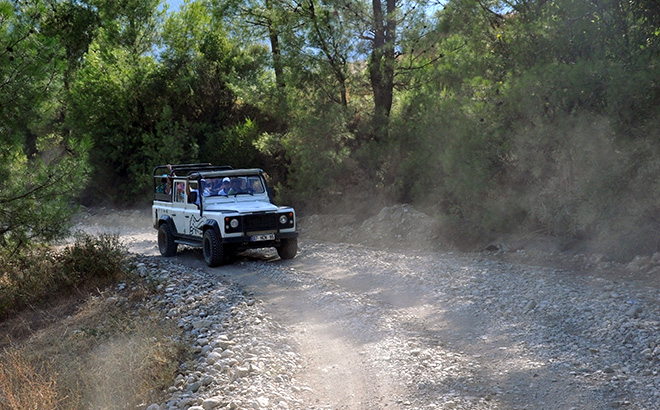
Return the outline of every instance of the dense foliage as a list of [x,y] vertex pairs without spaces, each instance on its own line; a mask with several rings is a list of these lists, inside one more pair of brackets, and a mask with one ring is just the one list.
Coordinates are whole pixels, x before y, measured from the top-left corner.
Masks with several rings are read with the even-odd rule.
[[0,3],[0,251],[13,253],[34,241],[50,240],[63,234],[66,230],[66,221],[72,210],[69,199],[72,194],[81,189],[85,168],[85,156],[88,145],[84,139],[70,136],[64,128],[65,106],[61,103],[66,93],[67,51],[58,38],[48,35],[54,23],[45,4],[27,4],[4,1]]
[[166,10],[159,0],[0,0],[0,139],[0,241],[8,246],[59,236],[63,225],[48,223],[65,211],[72,192],[85,202],[147,203],[151,170],[156,164],[199,161],[265,168],[276,184],[280,197],[310,211],[340,209],[365,214],[388,202],[409,202],[440,218],[456,239],[486,238],[499,232],[536,231],[590,240],[595,249],[617,257],[658,250],[660,147],[660,5],[654,0],[619,1],[611,0],[446,0],[198,0],[186,2],[180,10]]
[[78,288],[97,289],[127,276],[127,249],[119,240],[117,235],[102,235],[95,237],[81,233],[76,235],[75,242],[56,252],[46,247],[35,247],[12,258],[0,252],[0,264],[3,268],[3,274],[0,278],[0,319],[4,318],[14,311],[71,293]]

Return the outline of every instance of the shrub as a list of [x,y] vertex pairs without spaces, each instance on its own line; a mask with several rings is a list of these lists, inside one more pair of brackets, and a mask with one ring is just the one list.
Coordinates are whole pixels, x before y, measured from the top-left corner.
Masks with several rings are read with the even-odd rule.
[[64,249],[57,257],[59,268],[57,274],[62,285],[75,286],[86,281],[107,281],[116,279],[124,274],[125,260],[127,249],[120,241],[117,235],[102,234],[97,237],[84,233],[78,233],[74,244]]
[[123,275],[125,268],[126,248],[119,240],[117,235],[103,234],[97,237],[81,233],[76,235],[75,242],[57,253],[50,248],[39,246],[29,248],[20,253],[12,254],[5,251],[0,253],[0,265],[2,269],[0,276],[0,318],[5,317],[9,312],[47,299],[52,295],[84,285],[98,285],[117,279]]
[[4,317],[11,311],[28,305],[44,297],[55,289],[53,272],[57,269],[54,255],[49,249],[41,247],[34,247],[17,254],[12,254],[5,251],[0,253],[0,266],[2,266],[2,273],[0,277],[0,318]]
[[348,157],[349,150],[347,146],[353,137],[347,128],[343,110],[334,106],[325,106],[312,111],[306,111],[306,115],[297,117],[289,132],[285,135],[281,142],[286,151],[290,163],[289,168],[288,182],[295,190],[295,201],[297,206],[310,208],[320,203],[331,201],[335,198],[346,194],[346,186],[341,184],[341,177],[347,173],[345,161]]

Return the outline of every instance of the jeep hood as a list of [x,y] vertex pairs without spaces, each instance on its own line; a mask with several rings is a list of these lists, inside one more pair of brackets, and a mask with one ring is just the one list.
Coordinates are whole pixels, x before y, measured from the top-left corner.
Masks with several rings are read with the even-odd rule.
[[226,203],[210,204],[204,208],[204,212],[239,213],[248,213],[270,211],[277,211],[280,207],[267,202],[261,202],[251,201],[249,202],[230,202]]

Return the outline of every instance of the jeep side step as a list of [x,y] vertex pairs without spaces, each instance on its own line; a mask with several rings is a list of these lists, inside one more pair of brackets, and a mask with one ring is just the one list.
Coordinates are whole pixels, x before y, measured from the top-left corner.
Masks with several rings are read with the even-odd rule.
[[175,243],[179,244],[184,245],[195,247],[200,247],[202,246],[202,242],[201,241],[197,241],[184,239],[175,239]]

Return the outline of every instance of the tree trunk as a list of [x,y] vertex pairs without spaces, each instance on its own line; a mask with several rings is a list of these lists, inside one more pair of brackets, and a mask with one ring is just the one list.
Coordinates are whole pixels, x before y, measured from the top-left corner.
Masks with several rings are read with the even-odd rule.
[[273,60],[273,64],[275,75],[276,83],[278,90],[283,91],[285,87],[285,83],[283,74],[283,70],[281,58],[281,54],[279,46],[279,41],[278,34],[274,29],[271,24],[268,28],[269,32],[269,39],[271,47],[271,51]]
[[[286,85],[284,78],[283,67],[279,42],[279,34],[271,19],[269,17],[267,24],[268,34],[271,47],[271,52],[273,60],[273,67],[275,75],[275,79],[277,88],[278,110],[277,115],[277,126],[279,132],[283,131],[285,127],[285,123],[284,119],[288,110],[285,91]],[[269,16],[272,15],[272,5],[270,1],[266,0],[266,7],[269,12]]]
[[386,0],[386,6],[385,15],[383,11],[383,5],[381,0],[372,0],[374,17],[374,32],[373,45],[369,67],[370,78],[374,99],[373,136],[376,141],[380,141],[388,137],[389,119],[393,98],[394,76],[395,57],[394,48],[396,37],[396,28],[395,13],[396,7],[395,0]]
[[332,52],[319,25],[318,17],[315,9],[314,0],[309,0],[309,8],[310,18],[313,24],[314,32],[317,37],[318,45],[325,56],[340,87],[340,99],[342,106],[347,107],[348,103],[346,84],[345,65],[345,60],[338,56]]

